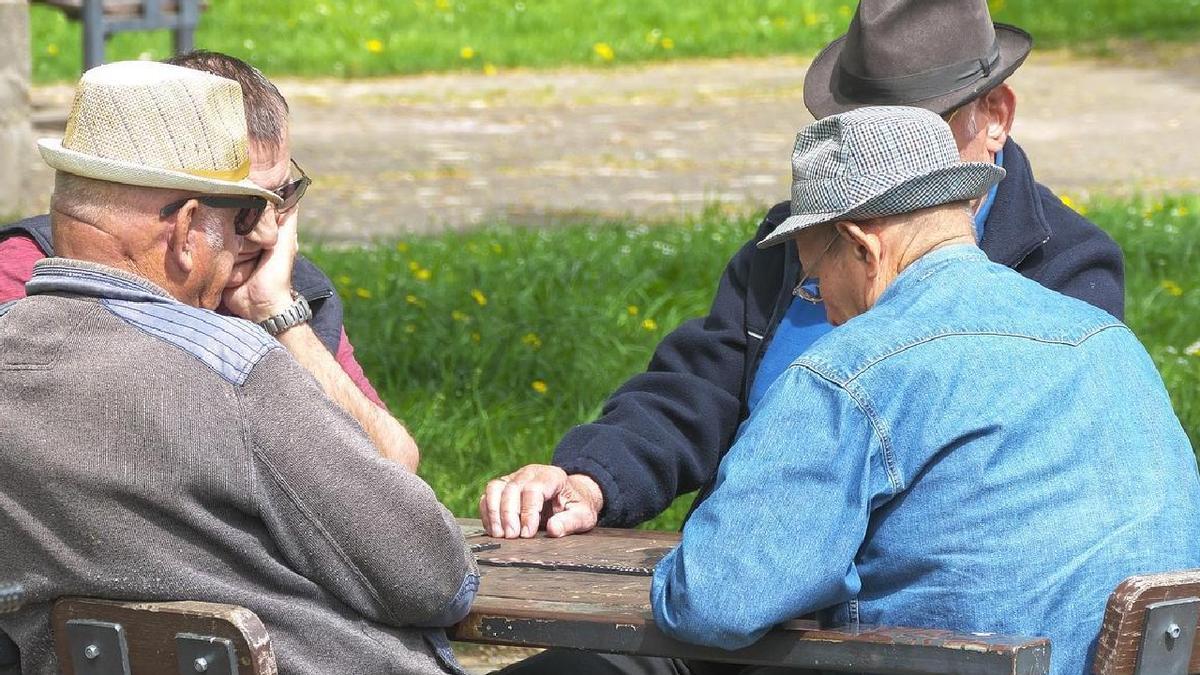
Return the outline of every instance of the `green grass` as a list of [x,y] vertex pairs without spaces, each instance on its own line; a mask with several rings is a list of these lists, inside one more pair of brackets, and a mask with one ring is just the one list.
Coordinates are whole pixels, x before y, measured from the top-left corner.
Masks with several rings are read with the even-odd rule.
[[[848,0],[491,0],[212,0],[197,33],[197,46],[244,57],[271,75],[292,75],[352,77],[453,70],[485,71],[512,67],[592,66],[685,58],[781,54],[811,55],[846,28],[855,3]],[[1020,25],[1033,33],[1041,46],[1097,51],[1113,40],[1191,40],[1200,35],[1200,0],[992,0],[995,19]],[[35,81],[74,80],[81,65],[79,27],[55,10],[37,5],[31,9]],[[110,43],[109,59],[162,58],[170,52],[167,32],[116,35]]]
[[[714,211],[694,221],[646,228],[617,224],[577,225],[547,230],[495,228],[357,249],[315,247],[308,252],[334,278],[347,302],[347,325],[360,361],[391,408],[405,420],[423,448],[422,474],[457,515],[474,515],[479,494],[488,479],[530,462],[547,462],[559,437],[573,425],[594,418],[608,393],[629,376],[643,369],[656,342],[682,320],[705,313],[724,263],[755,228],[756,218],[730,218]],[[1200,253],[1200,196],[1164,200],[1094,201],[1086,205],[1088,215],[1114,235],[1127,253],[1128,320],[1158,364],[1194,446],[1200,446],[1200,344],[1190,356],[1187,348],[1200,340],[1200,274],[1194,264]],[[686,498],[651,524],[659,528],[677,527],[686,507]]]

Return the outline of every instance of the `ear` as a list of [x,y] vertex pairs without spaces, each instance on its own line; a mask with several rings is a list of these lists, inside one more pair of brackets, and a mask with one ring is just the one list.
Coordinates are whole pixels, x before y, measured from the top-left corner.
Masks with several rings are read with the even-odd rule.
[[882,248],[880,239],[876,234],[863,228],[857,223],[850,221],[839,221],[835,223],[835,227],[845,243],[850,247],[850,254],[852,258],[866,266],[868,277],[873,279],[880,274],[882,267]]
[[195,229],[199,224],[195,218],[198,202],[194,199],[189,201],[173,215],[168,235],[166,258],[168,269],[174,268],[186,276],[191,273],[194,268],[195,262],[194,257],[198,240],[194,239]]
[[986,115],[986,147],[989,152],[994,154],[1000,151],[1006,142],[1014,120],[1017,102],[1014,90],[1006,83],[1002,83],[986,94],[979,102],[981,110]]

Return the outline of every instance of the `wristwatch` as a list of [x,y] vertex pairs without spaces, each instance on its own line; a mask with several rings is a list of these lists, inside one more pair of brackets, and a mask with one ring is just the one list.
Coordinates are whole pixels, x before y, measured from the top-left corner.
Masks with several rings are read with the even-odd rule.
[[292,290],[293,303],[279,313],[257,323],[272,336],[276,336],[293,327],[307,322],[312,318],[313,314],[310,306],[304,296]]

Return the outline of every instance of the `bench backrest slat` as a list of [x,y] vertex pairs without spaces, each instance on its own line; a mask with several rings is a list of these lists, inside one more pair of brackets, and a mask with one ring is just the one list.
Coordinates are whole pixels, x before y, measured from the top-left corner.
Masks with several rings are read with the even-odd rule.
[[[1122,582],[1109,597],[1093,664],[1093,674],[1098,675],[1133,675],[1137,667],[1139,653],[1146,639],[1144,634],[1148,606],[1157,603],[1200,596],[1200,568],[1159,574],[1133,576]],[[1200,641],[1193,645],[1187,672],[1193,674],[1200,673]],[[1197,625],[1181,627],[1186,631],[1196,631]],[[1151,635],[1150,640],[1163,639],[1158,635]]]
[[202,602],[122,602],[82,598],[64,598],[55,603],[51,620],[57,657],[64,675],[75,675],[68,637],[68,622],[78,620],[120,625],[127,645],[128,661],[132,673],[174,673],[177,660],[177,640],[182,636],[223,639],[231,641],[237,663],[237,671],[242,675],[278,675],[275,658],[266,629],[255,614],[239,606]]

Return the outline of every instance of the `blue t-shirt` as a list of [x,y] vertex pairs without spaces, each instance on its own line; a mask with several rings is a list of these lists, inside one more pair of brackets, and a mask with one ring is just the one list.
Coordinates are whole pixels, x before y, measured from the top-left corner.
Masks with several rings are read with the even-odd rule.
[[[777,328],[770,344],[760,363],[749,394],[748,409],[752,411],[767,390],[792,362],[811,346],[815,341],[830,331],[832,327],[827,321],[824,307],[820,304],[814,304],[795,297]],[[982,241],[986,219],[990,211],[999,184],[991,188],[975,214],[974,221],[978,241]],[[1003,167],[1003,150],[995,154],[995,163]]]

